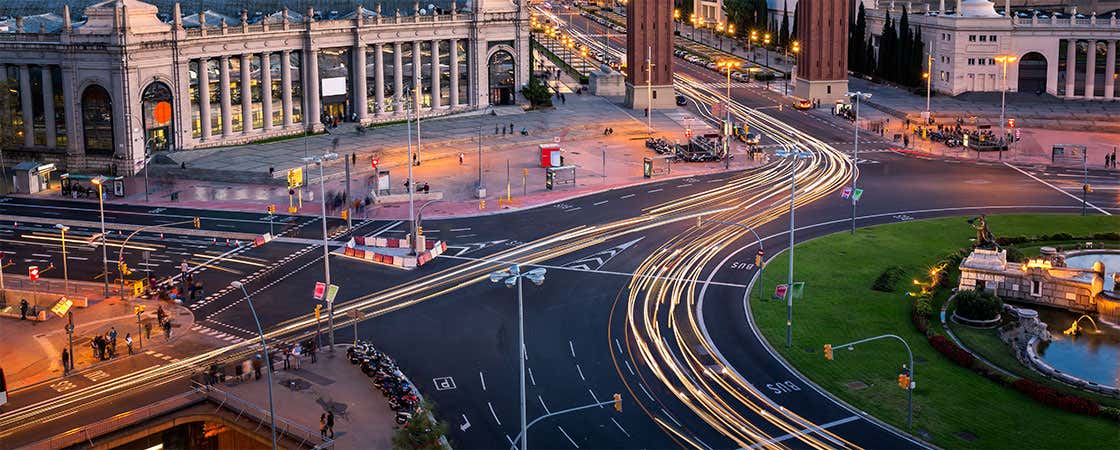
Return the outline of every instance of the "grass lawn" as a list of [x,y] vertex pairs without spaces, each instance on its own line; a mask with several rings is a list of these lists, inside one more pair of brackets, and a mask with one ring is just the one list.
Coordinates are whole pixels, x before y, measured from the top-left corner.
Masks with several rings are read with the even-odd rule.
[[[840,232],[796,246],[795,281],[806,281],[805,296],[794,301],[792,348],[785,347],[785,302],[751,298],[754,319],[767,339],[791,363],[816,383],[860,409],[901,428],[905,428],[906,392],[897,386],[897,376],[907,357],[898,341],[886,340],[863,344],[852,351],[836,348],[834,361],[825,360],[822,349],[824,343],[838,344],[890,332],[904,338],[915,352],[914,432],[943,448],[1118,448],[1120,428],[1116,422],[1077,415],[1048,407],[956,365],[932,348],[909,321],[910,299],[903,292],[887,293],[870,290],[872,283],[887,266],[898,265],[908,272],[906,279],[922,277],[938,259],[970,244],[975,234],[962,216],[877,226],[858,230],[855,236]],[[1066,232],[1075,236],[1120,230],[1118,216],[1038,215],[990,215],[987,222],[996,236],[1034,235]],[[769,294],[776,283],[785,283],[789,256],[778,255],[765,272],[764,287]],[[861,382],[865,387],[849,387],[851,382]]]

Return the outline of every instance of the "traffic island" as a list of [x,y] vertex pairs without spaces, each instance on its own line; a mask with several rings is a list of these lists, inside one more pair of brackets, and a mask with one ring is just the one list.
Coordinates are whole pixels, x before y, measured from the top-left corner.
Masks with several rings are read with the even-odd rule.
[[[803,375],[835,397],[899,429],[906,430],[907,394],[897,381],[908,356],[897,343],[869,342],[852,351],[837,347],[831,361],[824,356],[823,344],[848,342],[875,335],[894,334],[906,340],[913,350],[917,376],[913,399],[914,423],[909,432],[943,448],[1003,448],[1030,442],[1033,448],[1111,448],[1115,443],[1117,422],[1064,411],[1038,402],[991,376],[961,367],[949,355],[934,348],[934,343],[911,320],[913,298],[906,293],[928,283],[930,268],[937,266],[940,258],[968,245],[973,233],[963,218],[957,217],[866,227],[852,235],[843,232],[799,244],[795,262],[795,281],[805,280],[804,295],[794,300],[793,345],[786,347],[786,301],[752,298],[749,305],[754,322],[771,347]],[[1088,236],[1120,228],[1120,219],[1115,217],[1038,214],[988,216],[988,222],[999,236],[1058,236],[1057,240],[1039,245],[1071,245],[1070,236]],[[787,282],[788,253],[773,257],[762,281],[768,287]],[[906,274],[891,293],[871,289],[876,279],[890,266],[898,266]],[[938,311],[951,292],[945,287],[931,293],[932,311]],[[928,331],[936,335],[946,334],[939,321],[929,321]],[[1096,395],[1101,407],[1116,407],[1120,402]],[[952,264],[944,276],[952,284],[958,279]]]

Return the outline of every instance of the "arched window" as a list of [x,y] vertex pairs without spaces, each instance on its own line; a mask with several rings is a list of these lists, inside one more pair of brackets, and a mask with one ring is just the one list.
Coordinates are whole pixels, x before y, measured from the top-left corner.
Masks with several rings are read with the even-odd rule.
[[172,97],[172,92],[166,84],[157,81],[151,84],[143,91],[142,98],[143,121],[145,144],[148,152],[167,151],[173,148],[174,136]]
[[97,155],[113,155],[115,145],[113,129],[113,109],[111,97],[103,87],[96,85],[91,85],[84,90],[81,99],[83,125],[84,145],[86,154]]
[[515,103],[515,64],[513,56],[508,52],[504,50],[499,50],[490,57],[488,63],[488,67],[490,90],[490,103],[493,105],[511,105]]

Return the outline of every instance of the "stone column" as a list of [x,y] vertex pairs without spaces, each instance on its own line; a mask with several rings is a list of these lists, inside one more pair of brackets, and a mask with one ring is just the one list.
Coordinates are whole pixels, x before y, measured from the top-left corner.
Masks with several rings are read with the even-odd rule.
[[306,76],[305,79],[305,90],[304,90],[307,107],[305,110],[305,124],[313,129],[315,125],[320,122],[320,87],[317,58],[318,50],[310,50],[305,52],[306,57],[304,63]]
[[353,107],[356,109],[359,122],[364,123],[368,118],[369,109],[368,104],[367,78],[367,60],[366,56],[367,46],[363,44],[358,44],[353,50],[354,86],[356,103]]
[[67,141],[67,150],[74,150],[76,154],[82,147],[79,137],[80,136],[78,127],[80,110],[80,101],[74,85],[74,75],[73,70],[67,67],[61,67],[62,75],[63,105],[72,105],[68,108],[64,108],[64,120],[66,125]]
[[19,66],[20,76],[20,91],[24,137],[24,147],[34,147],[34,128],[33,105],[30,78],[30,69],[28,65],[24,64]]
[[293,117],[291,68],[291,53],[288,49],[281,52],[281,80],[283,119],[283,127],[286,129],[292,126],[293,122]]
[[381,117],[384,113],[384,69],[383,44],[375,44],[375,99],[376,103],[375,110],[375,115]]
[[252,54],[241,54],[240,77],[241,99],[243,130],[243,134],[248,134],[252,132],[252,89],[251,66]]
[[449,39],[449,49],[450,71],[449,77],[450,85],[449,87],[450,107],[452,109],[459,107],[459,82],[460,72],[459,72],[457,39]]
[[272,84],[271,67],[271,56],[270,52],[263,52],[261,55],[261,82],[263,126],[264,131],[271,131],[273,124]]
[[211,108],[209,86],[208,58],[201,58],[198,63],[199,71],[198,75],[199,89],[199,97],[201,140],[206,141],[212,138],[211,113]]
[[1116,40],[1109,40],[1107,43],[1107,51],[1105,63],[1104,90],[1104,98],[1109,99],[1115,98],[1115,85],[1116,83],[1114,78],[1116,73]]
[[1097,40],[1089,40],[1087,50],[1086,70],[1085,91],[1084,99],[1093,99],[1095,92],[1096,52]]
[[412,43],[413,47],[412,63],[413,67],[413,78],[412,83],[413,95],[411,100],[417,103],[412,106],[418,118],[421,107],[418,101],[422,93],[422,69],[421,46],[421,41],[415,41]]
[[219,58],[220,84],[222,132],[222,138],[230,137],[232,126],[232,114],[230,86],[229,67],[229,56],[222,56]]
[[1077,52],[1076,39],[1067,39],[1067,53],[1066,76],[1066,85],[1065,98],[1074,98],[1074,90],[1076,75],[1076,54]]
[[401,106],[403,102],[403,77],[402,56],[401,52],[402,48],[402,44],[399,42],[394,42],[394,66],[395,70],[394,79],[394,115],[403,115],[404,108]]
[[53,71],[52,66],[42,66],[42,90],[45,124],[46,144],[47,148],[56,148],[57,144],[56,122],[55,118],[53,82]]
[[431,40],[431,59],[432,63],[431,68],[432,86],[431,91],[432,99],[431,103],[433,111],[442,107],[441,98],[441,73],[439,47],[440,40]]

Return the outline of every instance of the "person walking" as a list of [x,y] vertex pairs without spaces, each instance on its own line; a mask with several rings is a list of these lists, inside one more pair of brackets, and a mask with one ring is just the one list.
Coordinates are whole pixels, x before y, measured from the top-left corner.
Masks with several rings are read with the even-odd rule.
[[118,334],[114,327],[111,327],[108,333],[109,342],[112,349],[112,352],[115,357],[115,352],[117,344],[117,338]]
[[327,411],[326,424],[327,430],[329,433],[329,437],[334,440],[334,433],[333,429],[334,423],[334,416],[333,411]]
[[260,354],[254,356],[254,358],[252,361],[252,367],[253,375],[255,380],[259,380],[261,377],[261,367],[262,367]]
[[26,320],[27,318],[27,314],[29,307],[29,302],[25,299],[21,299],[20,306],[21,321],[22,320]]
[[133,345],[133,340],[130,333],[126,333],[125,340],[127,346],[127,350],[129,355],[133,355],[134,354]]
[[144,323],[144,335],[145,339],[149,339],[150,341],[152,325],[149,320]]
[[326,438],[327,434],[327,418],[326,413],[322,413],[320,419],[320,432],[322,438]]
[[63,367],[64,374],[68,374],[70,369],[70,354],[68,350],[64,348],[62,352],[61,358]]
[[464,153],[460,153],[458,154],[459,164],[463,166],[465,157]]
[[165,338],[169,340],[171,337],[172,329],[171,331],[172,325],[171,321],[172,320],[168,319],[163,322],[163,326],[165,334]]

